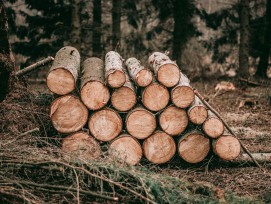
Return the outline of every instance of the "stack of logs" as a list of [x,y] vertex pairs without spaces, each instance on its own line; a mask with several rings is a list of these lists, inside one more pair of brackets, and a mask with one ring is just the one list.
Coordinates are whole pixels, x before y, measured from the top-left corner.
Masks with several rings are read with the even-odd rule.
[[227,133],[221,120],[210,111],[194,93],[188,78],[182,73],[176,63],[165,54],[155,51],[148,59],[148,68],[141,65],[140,61],[135,58],[129,58],[125,62],[118,53],[113,51],[108,52],[105,57],[105,63],[99,58],[93,57],[86,59],[80,67],[80,54],[75,48],[67,46],[58,51],[47,78],[48,88],[54,93],[61,96],[53,101],[51,106],[50,115],[53,125],[57,131],[68,136],[63,140],[62,149],[64,156],[71,158],[90,160],[99,158],[102,153],[100,143],[108,143],[108,153],[132,165],[139,163],[143,155],[149,161],[156,164],[160,164],[170,161],[177,152],[180,158],[189,163],[199,163],[210,153],[214,153],[224,160],[232,160],[238,157],[240,150],[240,143],[235,137]]

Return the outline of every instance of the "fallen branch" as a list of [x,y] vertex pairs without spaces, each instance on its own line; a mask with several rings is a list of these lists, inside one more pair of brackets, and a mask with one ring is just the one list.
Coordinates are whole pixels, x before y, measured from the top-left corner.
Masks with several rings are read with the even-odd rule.
[[203,103],[221,120],[230,133],[238,139],[242,148],[249,156],[258,167],[261,168],[260,164],[258,163],[251,153],[244,145],[239,139],[237,136],[232,130],[227,123],[217,111],[209,104],[199,92],[195,89],[194,90],[195,95],[199,97],[199,98],[202,102]]
[[26,74],[34,70],[35,69],[40,67],[54,60],[54,58],[50,56],[46,58],[27,67],[23,69],[18,71],[15,75],[17,76],[21,76]]

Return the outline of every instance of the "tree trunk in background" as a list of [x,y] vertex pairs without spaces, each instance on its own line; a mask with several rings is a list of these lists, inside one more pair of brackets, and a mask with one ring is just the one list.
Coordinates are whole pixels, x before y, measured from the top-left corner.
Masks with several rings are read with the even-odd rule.
[[238,70],[239,76],[241,76],[247,78],[249,77],[249,66],[248,62],[249,52],[249,0],[241,0],[241,5],[240,12],[239,17],[240,15],[240,36],[239,55],[239,72]]
[[270,50],[271,44],[271,0],[267,0],[265,18],[265,27],[264,40],[262,48],[262,51],[260,56],[260,60],[256,74],[257,75],[261,77],[267,77],[267,72],[269,61]]
[[79,52],[80,54],[81,42],[81,28],[80,11],[80,0],[72,0],[73,9],[72,12],[72,25],[71,40],[72,46],[76,48]]
[[93,56],[101,58],[102,56],[101,38],[101,17],[102,11],[101,4],[101,0],[94,0],[93,3]]
[[112,26],[112,50],[116,50],[115,49],[117,45],[120,40],[120,33],[121,15],[121,0],[113,0],[112,17],[112,21],[113,25]]
[[10,45],[8,39],[8,27],[6,14],[4,4],[2,0],[0,0],[0,101],[2,101],[6,96],[12,85],[11,84],[11,72],[14,71],[14,58],[11,51]]

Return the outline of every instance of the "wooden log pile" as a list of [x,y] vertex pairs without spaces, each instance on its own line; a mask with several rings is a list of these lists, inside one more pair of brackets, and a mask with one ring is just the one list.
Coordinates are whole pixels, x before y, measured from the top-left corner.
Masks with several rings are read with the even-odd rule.
[[235,137],[227,132],[222,121],[196,96],[188,78],[182,73],[176,63],[165,54],[156,51],[149,57],[148,66],[144,67],[136,57],[123,60],[119,53],[112,51],[108,52],[105,57],[105,62],[101,59],[94,57],[89,58],[80,63],[80,54],[74,47],[64,47],[57,52],[54,63],[48,74],[47,81],[48,88],[60,97],[55,99],[51,105],[50,117],[56,130],[65,135],[62,146],[63,156],[75,159],[78,158],[89,161],[102,156],[101,144],[107,144],[107,153],[113,157],[124,161],[132,165],[138,164],[143,156],[151,163],[160,164],[168,162],[175,156],[191,164],[199,163],[212,153],[224,160],[235,160],[240,153],[240,143]]

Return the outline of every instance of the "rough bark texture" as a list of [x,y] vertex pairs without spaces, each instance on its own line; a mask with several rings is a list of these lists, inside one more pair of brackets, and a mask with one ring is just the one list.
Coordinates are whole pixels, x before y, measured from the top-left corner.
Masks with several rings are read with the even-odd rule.
[[120,33],[121,21],[121,9],[122,1],[120,0],[113,0],[112,17],[112,50],[115,50],[119,41],[120,41],[121,31]]
[[210,111],[208,111],[208,117],[204,123],[203,124],[202,128],[206,135],[207,135],[212,138],[216,138],[222,135],[224,131],[224,125],[221,120],[217,117]]
[[110,94],[108,89],[106,85],[105,86],[104,68],[104,64],[102,60],[98,58],[94,57],[93,57],[86,59],[83,63],[82,69],[81,84],[81,88],[80,92],[81,98],[83,102],[89,109],[93,110],[97,110],[103,108],[108,102],[110,98]]
[[249,0],[241,0],[240,17],[240,36],[239,55],[239,75],[246,78],[249,77],[249,64],[248,60],[249,54]]
[[113,156],[122,160],[131,165],[135,165],[139,163],[142,157],[143,153],[142,148],[139,142],[134,138],[130,135],[126,134],[122,134],[124,135],[121,135],[117,138],[113,140],[109,146],[109,153]]
[[58,132],[63,133],[72,133],[77,131],[81,129],[86,124],[88,117],[88,111],[87,109],[81,101],[76,97],[72,95],[67,95],[56,99],[52,102],[50,112],[50,116],[54,127]]
[[147,69],[145,69],[145,67],[141,65],[140,61],[135,58],[130,58],[126,60],[125,64],[129,73],[129,74],[134,82],[139,86],[141,87],[145,87],[149,85],[153,80],[153,76],[151,71]]
[[188,114],[189,120],[193,123],[197,125],[199,125],[203,124],[206,119],[207,119],[208,115],[207,109],[206,108],[202,103],[200,99],[196,96],[194,101],[191,106],[188,110]]
[[56,54],[55,59],[52,66],[49,71],[47,78],[47,85],[50,90],[54,93],[56,94],[63,95],[67,94],[71,92],[75,89],[76,85],[77,78],[80,71],[80,55],[77,49],[73,47],[68,46],[61,48]]
[[149,58],[148,60],[149,66],[156,76],[158,81],[162,84],[167,87],[172,87],[176,85],[179,82],[180,78],[180,71],[176,63],[171,60],[170,59],[166,54],[158,52],[154,52]]
[[111,51],[107,53],[105,57],[105,77],[108,85],[112,87],[113,88],[118,88],[122,86],[125,82],[126,79],[123,67],[123,60],[121,56],[116,52],[115,51]]
[[202,161],[208,154],[210,150],[210,140],[201,133],[196,131],[195,131],[188,133],[181,137],[178,144],[178,152],[180,157],[185,161],[189,163],[197,163]]
[[102,13],[101,0],[94,0],[93,3],[93,42],[92,40],[93,46],[92,45],[93,52],[93,56],[101,58],[102,56],[101,36],[102,35],[101,20]]
[[81,47],[81,27],[80,10],[80,0],[72,0],[73,9],[72,10],[72,23],[71,40],[71,45],[74,46],[80,53]]
[[143,148],[145,157],[151,162],[156,164],[160,164],[165,163],[171,160],[174,155],[176,151],[176,145],[174,139],[170,136],[164,132],[160,131],[156,131],[156,132],[145,140],[143,144]]
[[157,125],[156,122],[155,115],[150,112],[144,108],[142,107],[137,107],[129,112],[127,115],[126,120],[126,128],[129,133],[133,136],[138,139],[144,139],[151,135],[154,131],[155,130]]

